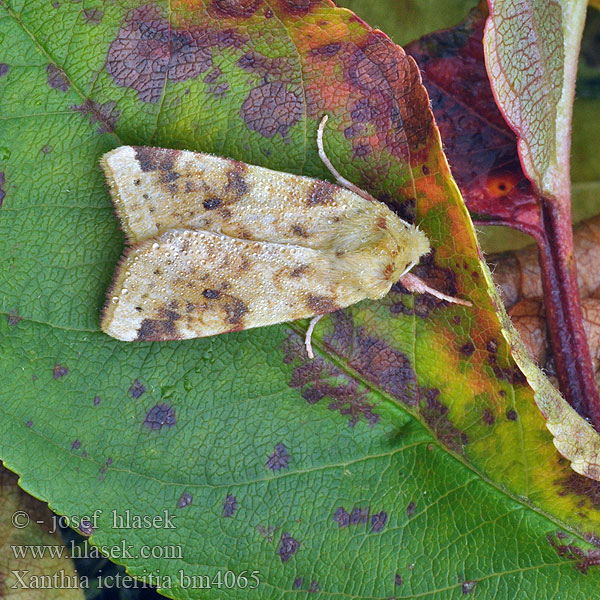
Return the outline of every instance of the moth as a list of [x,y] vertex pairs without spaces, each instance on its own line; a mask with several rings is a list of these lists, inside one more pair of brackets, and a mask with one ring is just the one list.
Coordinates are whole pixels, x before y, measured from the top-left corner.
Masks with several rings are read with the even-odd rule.
[[307,352],[312,359],[311,335],[317,321],[323,315],[366,299],[381,299],[399,279],[409,291],[432,294],[446,301],[470,304],[433,290],[408,272],[430,248],[427,236],[416,226],[401,219],[386,206],[342,177],[332,165],[323,147],[324,116],[317,133],[318,154],[341,185],[272,170],[208,154],[160,148],[123,146],[106,153],[100,161],[108,182],[112,199],[129,245],[117,268],[101,320],[102,331],[123,341],[166,341],[209,336],[311,317],[306,339]]

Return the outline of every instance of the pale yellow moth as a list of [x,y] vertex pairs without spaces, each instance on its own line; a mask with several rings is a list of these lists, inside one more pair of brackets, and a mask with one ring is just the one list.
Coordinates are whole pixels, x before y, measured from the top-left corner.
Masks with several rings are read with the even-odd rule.
[[158,148],[123,146],[105,154],[101,159],[118,217],[131,245],[118,266],[101,322],[103,332],[122,341],[158,341],[196,338],[313,317],[305,339],[308,353],[312,359],[310,337],[316,321],[324,314],[346,307],[366,298],[381,299],[399,279],[411,291],[432,293],[445,300],[468,304],[430,289],[419,279],[407,273],[429,249],[428,238],[417,227],[402,220],[386,206],[341,177],[330,162],[323,149],[324,116],[317,135],[319,154],[342,187],[312,178],[283,173],[208,154]]

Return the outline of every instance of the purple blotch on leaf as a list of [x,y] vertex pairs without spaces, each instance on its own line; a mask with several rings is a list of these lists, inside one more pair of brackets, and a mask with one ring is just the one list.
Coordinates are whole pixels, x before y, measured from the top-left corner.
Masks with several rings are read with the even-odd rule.
[[228,494],[224,502],[223,507],[223,517],[232,517],[234,514],[237,507],[237,499],[235,496]]
[[101,402],[101,400],[100,396],[96,395],[93,400],[93,404],[94,406],[98,406]]
[[394,581],[395,585],[397,586],[401,586],[403,582],[402,576],[399,574],[395,574]]
[[303,578],[302,577],[298,577],[294,580],[293,584],[293,588],[296,589],[302,588],[301,587],[303,582]]
[[333,520],[338,523],[339,528],[346,527],[350,524],[350,514],[342,507],[338,507],[334,513]]
[[386,512],[382,511],[382,512],[372,515],[371,520],[371,531],[376,533],[381,531],[384,527],[388,520],[388,516]]
[[281,538],[279,547],[277,552],[280,556],[282,563],[287,562],[297,551],[299,547],[300,543],[295,539],[288,533],[283,533]]
[[368,518],[369,509],[365,508],[355,507],[352,511],[350,518],[350,524],[355,525],[367,522]]
[[0,63],[0,77],[5,76],[8,72],[10,68],[8,64],[4,63]]
[[146,390],[145,386],[137,379],[135,379],[129,389],[130,396],[134,399],[138,399]]
[[63,92],[67,92],[70,86],[69,82],[63,70],[51,63],[47,67],[47,78],[48,84],[51,88],[59,90]]
[[33,421],[31,419],[26,422],[26,427],[32,427],[33,425]]
[[290,460],[290,456],[283,442],[276,445],[273,453],[268,459],[266,463],[266,467],[274,471],[277,471],[287,467]]
[[72,445],[72,449],[75,450],[79,449],[81,445],[81,441],[78,439],[77,439],[73,441]]
[[0,171],[0,207],[2,207],[3,201],[6,195],[4,190],[3,187],[5,183],[5,176],[4,172]]
[[406,509],[406,513],[408,517],[412,517],[415,513],[416,509],[416,505],[415,502],[410,502],[407,507]]
[[193,499],[191,494],[187,492],[183,492],[178,500],[177,504],[177,508],[183,508],[188,506],[191,505]]
[[165,426],[170,428],[176,424],[175,412],[172,406],[162,403],[158,403],[148,411],[144,423],[150,430],[158,430]]
[[6,315],[7,321],[10,326],[17,326],[18,324],[22,319],[22,318],[16,311],[12,311],[14,312],[11,312]]
[[466,581],[462,583],[462,592],[463,594],[467,594],[472,593],[477,585],[478,581]]
[[56,363],[53,369],[53,378],[56,380],[67,375],[69,371],[67,367],[63,365]]

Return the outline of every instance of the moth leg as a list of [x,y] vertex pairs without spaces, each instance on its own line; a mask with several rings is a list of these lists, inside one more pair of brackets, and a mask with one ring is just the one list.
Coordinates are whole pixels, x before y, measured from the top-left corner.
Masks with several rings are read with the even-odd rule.
[[409,292],[422,294],[427,293],[441,300],[466,306],[472,306],[471,301],[464,300],[444,294],[430,287],[422,280],[418,277],[410,273],[406,273],[400,278],[400,282]]
[[317,143],[319,155],[322,161],[340,185],[346,188],[367,200],[372,202],[377,200],[372,196],[342,176],[332,164],[325,151],[323,141],[323,136],[325,125],[328,119],[328,115],[325,113],[319,125],[317,135]]
[[312,360],[314,358],[314,354],[312,349],[311,340],[312,334],[316,325],[323,315],[319,315],[312,318],[309,324],[309,326],[306,332],[305,339],[305,345],[308,357]]

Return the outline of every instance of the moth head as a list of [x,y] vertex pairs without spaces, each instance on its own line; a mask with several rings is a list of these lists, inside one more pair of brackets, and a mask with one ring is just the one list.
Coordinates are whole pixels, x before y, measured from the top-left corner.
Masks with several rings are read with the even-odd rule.
[[406,222],[399,218],[382,204],[374,219],[372,211],[364,215],[358,214],[346,220],[344,227],[336,230],[333,247],[338,258],[355,285],[363,289],[366,296],[373,299],[378,299],[386,295],[391,287],[395,283],[418,262],[422,256],[430,251],[430,245],[427,236],[416,226]]

